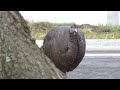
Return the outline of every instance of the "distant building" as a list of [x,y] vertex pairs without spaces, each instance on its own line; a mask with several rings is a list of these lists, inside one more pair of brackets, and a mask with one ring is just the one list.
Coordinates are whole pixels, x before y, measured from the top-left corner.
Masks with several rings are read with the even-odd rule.
[[119,25],[119,11],[108,11],[107,14],[107,25]]

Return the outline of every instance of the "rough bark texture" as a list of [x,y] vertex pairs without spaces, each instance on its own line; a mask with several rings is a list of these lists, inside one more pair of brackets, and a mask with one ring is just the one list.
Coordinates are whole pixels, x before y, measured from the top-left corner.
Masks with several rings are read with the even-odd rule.
[[66,78],[66,75],[56,68],[55,66],[50,59],[46,57],[41,48],[41,51],[38,46],[35,44],[34,40],[32,40],[30,35],[30,31],[25,21],[18,11],[0,11],[0,78],[3,79],[62,79]]

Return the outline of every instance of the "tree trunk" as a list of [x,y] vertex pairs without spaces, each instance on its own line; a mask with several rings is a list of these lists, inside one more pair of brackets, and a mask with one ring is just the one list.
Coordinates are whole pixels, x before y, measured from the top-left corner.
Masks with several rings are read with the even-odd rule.
[[19,12],[20,11],[0,11],[0,78],[3,79],[65,79],[66,77],[67,76],[55,67],[55,66],[49,58],[43,53],[42,49],[38,49],[40,48],[36,45],[34,40],[32,40],[30,35],[30,31],[25,21]]

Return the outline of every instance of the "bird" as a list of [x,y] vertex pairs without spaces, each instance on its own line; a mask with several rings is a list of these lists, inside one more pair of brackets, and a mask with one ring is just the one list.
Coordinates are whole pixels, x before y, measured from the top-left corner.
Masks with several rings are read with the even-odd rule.
[[76,24],[70,24],[72,25],[64,26],[59,26],[55,27],[50,30],[49,31],[45,37],[44,39],[43,46],[43,50],[46,56],[48,56],[48,58],[50,58],[57,68],[64,73],[72,71],[78,66],[83,59],[85,55],[86,45],[86,43],[84,33],[80,31],[79,26],[78,28]]

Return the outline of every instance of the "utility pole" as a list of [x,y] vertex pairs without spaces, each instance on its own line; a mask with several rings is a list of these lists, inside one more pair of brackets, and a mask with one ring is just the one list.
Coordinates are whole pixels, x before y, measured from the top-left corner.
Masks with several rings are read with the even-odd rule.
[[108,11],[107,14],[107,25],[119,25],[119,11]]

